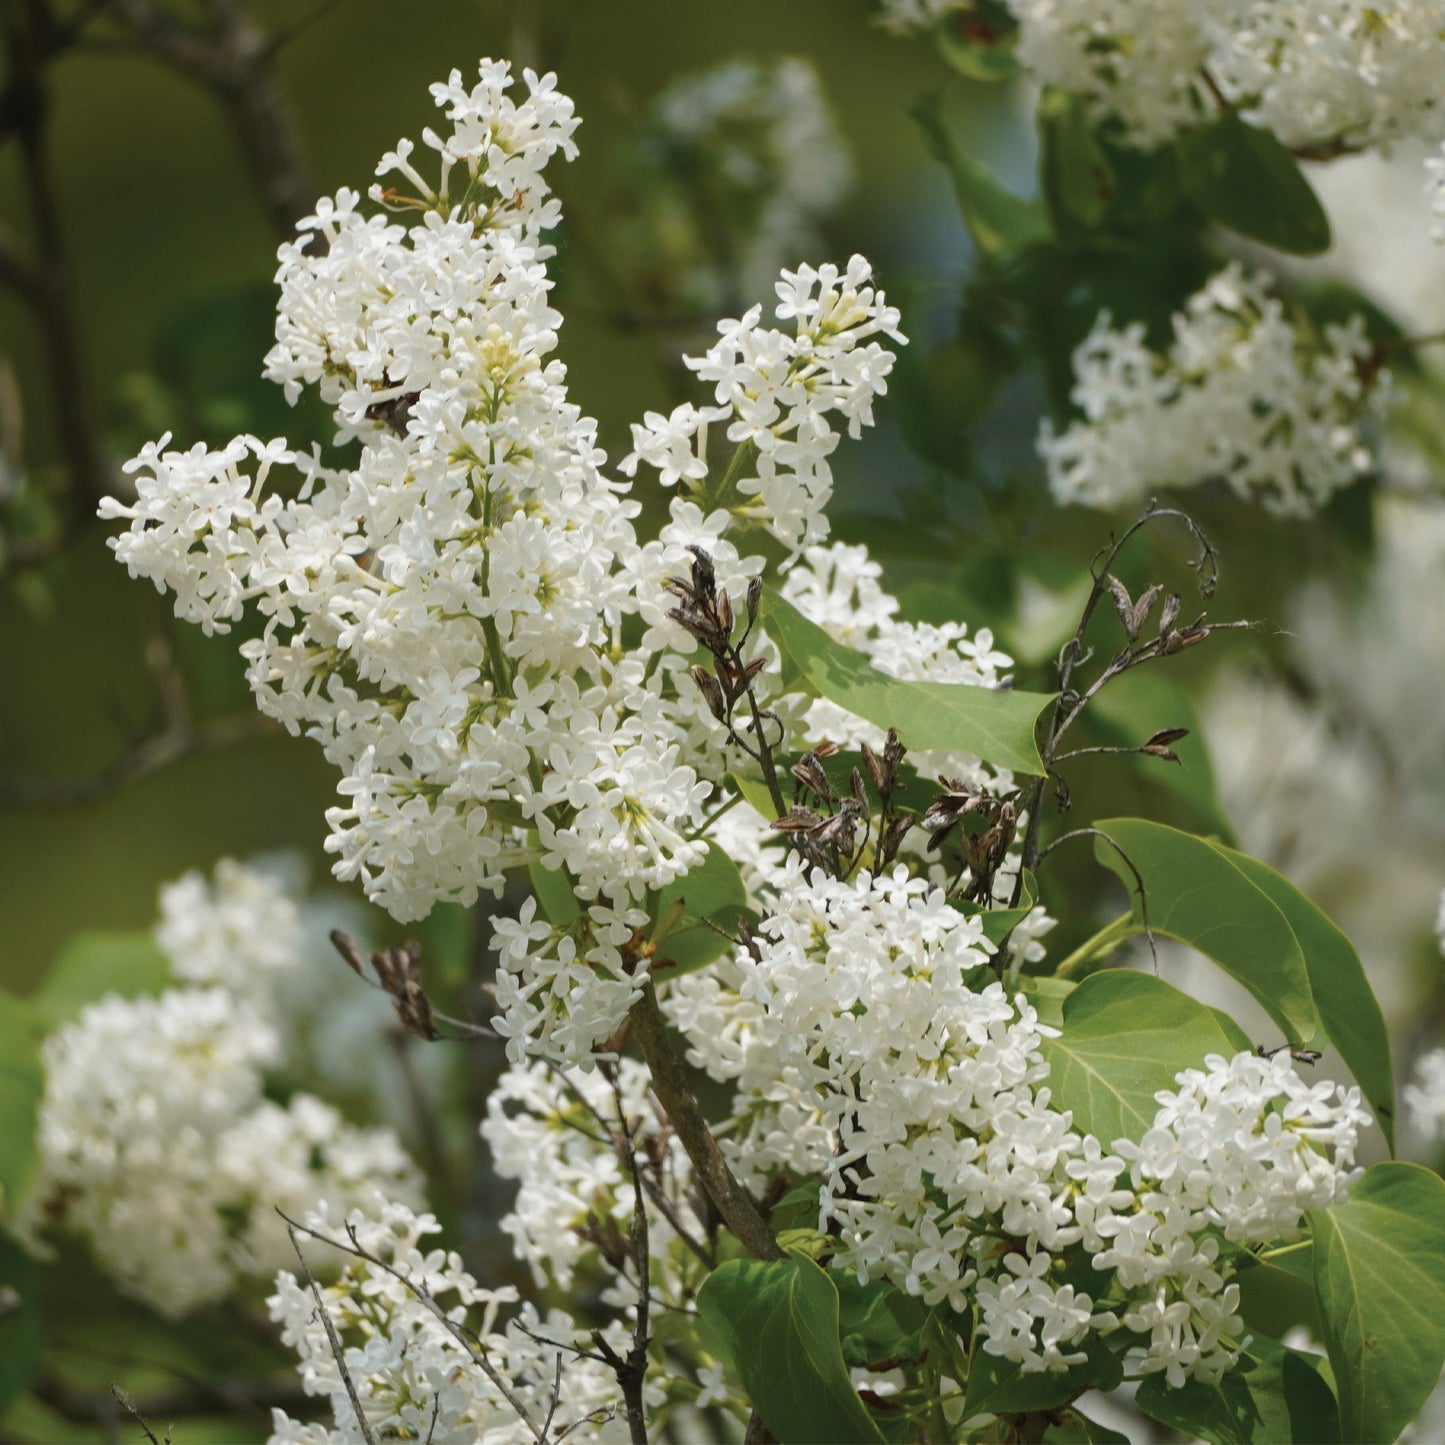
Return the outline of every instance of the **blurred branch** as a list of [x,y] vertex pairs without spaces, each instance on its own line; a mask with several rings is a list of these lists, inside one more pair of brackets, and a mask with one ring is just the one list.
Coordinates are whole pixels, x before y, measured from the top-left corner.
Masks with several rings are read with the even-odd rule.
[[94,502],[111,490],[114,468],[104,449],[66,265],[58,202],[48,160],[46,138],[49,107],[45,73],[52,59],[73,43],[75,31],[96,9],[88,5],[68,27],[59,24],[45,0],[0,0],[0,26],[9,63],[0,100],[0,138],[12,134],[20,147],[23,183],[34,237],[33,259],[24,263],[12,242],[0,249],[0,274],[29,306],[34,316],[56,416],[58,442],[71,474],[73,511],[87,515]]
[[[148,1418],[173,1420],[217,1413],[248,1414],[269,1418],[272,1405],[288,1410],[305,1408],[313,1399],[306,1395],[299,1379],[290,1375],[280,1378],[197,1380],[120,1401],[126,1408]],[[109,1393],[87,1389],[55,1376],[42,1376],[33,1387],[36,1397],[62,1417],[80,1423],[108,1422],[116,1416],[115,1402]]]
[[275,731],[276,725],[254,710],[200,723],[195,722],[183,679],[164,640],[154,638],[145,660],[155,678],[162,716],[161,728],[138,742],[107,767],[93,774],[67,779],[38,779],[16,778],[0,780],[0,804],[27,807],[85,803],[182,759]]
[[167,64],[212,93],[226,111],[247,166],[259,190],[274,228],[285,237],[291,235],[297,221],[311,210],[316,196],[302,156],[300,141],[290,109],[277,82],[272,61],[280,48],[330,7],[324,3],[288,32],[269,37],[253,23],[246,7],[235,0],[203,0],[210,24],[207,28],[192,28],[148,0],[110,0],[110,13],[124,24],[135,48]]

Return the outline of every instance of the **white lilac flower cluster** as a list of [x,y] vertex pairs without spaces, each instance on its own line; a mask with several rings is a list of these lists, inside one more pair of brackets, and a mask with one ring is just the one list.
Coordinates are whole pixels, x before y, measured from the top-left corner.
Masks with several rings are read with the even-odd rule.
[[[440,1228],[433,1216],[377,1199],[366,1212],[325,1208],[309,1214],[303,1224],[346,1250],[360,1249],[385,1266],[348,1254],[338,1282],[321,1286],[322,1306],[341,1343],[341,1357],[371,1434],[361,1430],[322,1315],[310,1288],[290,1272],[281,1272],[268,1305],[285,1343],[297,1352],[304,1391],[329,1401],[336,1427],[301,1423],[274,1409],[271,1445],[345,1445],[364,1438],[430,1440],[442,1445],[479,1441],[502,1445],[570,1435],[596,1441],[626,1441],[629,1437],[616,1377],[597,1352],[591,1334],[558,1309],[541,1315],[530,1302],[519,1305],[515,1288],[484,1289],[465,1271],[458,1256],[428,1245]],[[305,1235],[298,1236],[313,1268],[335,1266],[337,1253]],[[623,1356],[629,1345],[626,1327],[615,1321],[599,1334]],[[648,1404],[659,1403],[655,1372],[645,1386]],[[446,1319],[439,1318],[412,1286],[422,1289]]]
[[[684,290],[711,315],[735,292],[748,297],[766,290],[786,262],[817,250],[816,226],[836,208],[851,183],[851,167],[813,66],[807,60],[788,58],[766,65],[736,60],[671,84],[650,106],[641,144],[647,160],[686,185],[703,176],[705,195],[693,199],[710,207],[702,218],[713,255],[684,265],[663,284]],[[725,244],[718,245],[719,227],[728,234]]]
[[[489,1096],[481,1131],[499,1176],[519,1182],[514,1208],[500,1221],[517,1258],[530,1266],[535,1282],[569,1290],[578,1271],[599,1272],[599,1240],[626,1238],[634,1214],[637,1187],[626,1171],[616,1143],[625,1125],[635,1149],[670,1202],[667,1216],[650,1211],[648,1227],[650,1287],[661,1308],[678,1300],[677,1226],[699,1241],[706,1234],[690,1202],[691,1166],[677,1136],[663,1126],[651,1097],[649,1076],[643,1064],[622,1058],[613,1073],[562,1071],[534,1061],[509,1070]],[[627,1275],[632,1261],[612,1266],[615,1278],[603,1298],[624,1308],[636,1304],[638,1281]]]
[[[1180,1075],[1141,1142],[1100,1143],[1051,1106],[1042,1041],[1051,1034],[1022,996],[1013,999],[986,968],[991,951],[978,925],[901,867],[893,876],[836,881],[795,864],[758,931],[756,950],[741,950],[721,967],[674,982],[667,1006],[698,1067],[738,1085],[725,1149],[739,1176],[756,1184],[774,1173],[823,1178],[819,1224],[837,1237],[840,1259],[864,1278],[885,1277],[930,1303],[979,1304],[984,1349],[1036,1372],[1076,1364],[1088,1334],[1122,1327],[1144,1337],[1126,1356],[1131,1369],[1216,1380],[1234,1362],[1243,1334],[1228,1257],[1215,1235],[1235,1243],[1296,1236],[1305,1211],[1338,1200],[1352,1181],[1357,1133],[1368,1121],[1356,1091],[1302,1083],[1287,1056],[1216,1058]],[[1066,1282],[1066,1265],[1081,1254],[1112,1275],[1107,1306]]]
[[[1407,137],[1441,138],[1445,120],[1439,101],[1439,77],[1445,64],[1445,26],[1435,0],[1004,0],[1019,26],[1017,55],[1040,84],[1059,86],[1083,96],[1096,116],[1116,122],[1127,144],[1153,147],[1213,118],[1223,100],[1239,107],[1251,121],[1273,131],[1286,146],[1331,151],[1384,147]],[[948,11],[966,8],[957,0],[884,0],[884,23],[895,30],[923,29]]]
[[[632,428],[633,451],[620,465],[631,476],[640,462],[658,471],[662,485],[678,485],[708,498],[710,510],[725,506],[735,523],[764,526],[794,552],[827,536],[825,509],[833,491],[829,457],[841,439],[834,413],[855,439],[873,420],[873,401],[884,393],[895,355],[873,337],[881,335],[903,344],[899,313],[874,286],[868,261],[856,254],[843,269],[830,265],[784,270],[777,286],[776,319],[795,322],[794,333],[761,325],[762,306],[754,305],[740,318],[718,322],[719,339],[703,357],[686,357],[687,365],[714,388],[715,406],[678,405],[668,417],[652,412]],[[739,448],[716,494],[707,490],[706,437],[709,424],[726,422],[726,438]]]
[[289,1258],[289,1245],[275,1210],[302,1213],[325,1199],[341,1210],[369,1199],[377,1188],[402,1201],[419,1198],[419,1175],[391,1130],[353,1128],[326,1102],[303,1092],[282,1105],[264,1096],[265,1073],[283,1061],[268,984],[297,957],[296,907],[273,880],[226,861],[218,869],[213,890],[196,874],[164,889],[157,936],[183,986],[134,1000],[110,995],[49,1035],[41,1049],[45,1080],[37,1127],[38,1164],[20,1215],[26,1234],[38,1244],[45,1232],[59,1227],[83,1237],[100,1267],[121,1290],[171,1318],[225,1298],[245,1278],[267,1278]]
[[1046,421],[1038,443],[1056,500],[1106,507],[1137,501],[1159,488],[1186,487],[1217,479],[1279,515],[1305,515],[1372,469],[1372,456],[1361,438],[1360,423],[1383,407],[1387,379],[1378,375],[1367,391],[1361,373],[1371,351],[1359,316],[1347,326],[1327,326],[1321,339],[1293,324],[1265,281],[1234,263],[1210,280],[1174,318],[1172,342],[1163,356],[1148,347],[1141,323],[1117,329],[1105,311],[1075,353],[1072,399],[1083,416],[1060,434]]
[[[586,898],[605,888],[618,905],[670,882],[702,858],[706,845],[681,831],[708,791],[695,742],[713,728],[679,657],[656,657],[664,582],[691,542],[718,535],[730,516],[707,517],[681,498],[660,541],[640,547],[631,523],[638,507],[600,473],[594,423],[568,401],[545,265],[551,250],[537,239],[560,215],[541,173],[552,154],[571,155],[575,117],[551,78],[526,74],[526,98],[515,101],[506,64],[483,63],[480,83],[468,92],[457,75],[432,90],[454,126],[448,138],[424,133],[441,166],[435,189],[415,169],[405,140],[381,162],[420,194],[373,187],[373,200],[417,219],[410,228],[359,209],[354,191],[323,202],[280,253],[277,341],[266,370],[293,397],[313,385],[334,410],[338,441],[360,440],[357,466],[340,471],[274,442],[244,436],[217,452],[149,445],[132,464],[136,500],[103,502],[101,514],[132,522],[111,544],[130,570],[174,591],[180,616],[223,629],[252,601],[266,621],[264,635],[241,647],[261,711],[316,739],[342,773],[342,805],[327,813],[339,878],[361,877],[370,896],[402,921],[422,917],[439,898],[469,903],[529,857],[566,872]],[[692,440],[708,418],[730,417],[729,434],[757,463],[731,479],[735,517],[764,522],[791,544],[822,534],[836,411],[856,436],[883,390],[893,354],[868,337],[901,335],[864,259],[843,269],[800,267],[778,283],[780,319],[797,319],[796,336],[758,326],[759,308],[722,327],[722,339],[696,366],[724,404],[639,430],[638,449],[693,481],[706,473]],[[639,611],[653,628],[639,649],[622,646],[623,619]],[[293,498],[267,488],[278,468],[303,480]]]

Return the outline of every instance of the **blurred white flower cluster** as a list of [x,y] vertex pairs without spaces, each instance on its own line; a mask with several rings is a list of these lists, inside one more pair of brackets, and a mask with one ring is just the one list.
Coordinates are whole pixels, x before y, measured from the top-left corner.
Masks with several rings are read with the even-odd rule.
[[275,1210],[303,1213],[324,1199],[343,1210],[371,1199],[378,1188],[397,1201],[419,1201],[420,1176],[390,1129],[355,1129],[322,1099],[298,1092],[283,1106],[264,1096],[265,1074],[284,1060],[273,1000],[278,976],[297,964],[300,948],[298,908],[274,879],[223,861],[212,890],[198,874],[163,889],[157,938],[180,985],[148,998],[106,997],[48,1036],[42,1049],[45,1088],[39,1114],[37,1172],[22,1206],[22,1226],[33,1240],[59,1228],[83,1237],[101,1269],[125,1292],[172,1318],[225,1298],[243,1278],[269,1277],[290,1258],[290,1245]]
[[[724,1148],[741,1178],[758,1183],[775,1173],[824,1179],[818,1225],[838,1239],[839,1258],[863,1279],[884,1277],[929,1303],[981,1306],[984,1349],[1035,1371],[1067,1368],[1088,1336],[1122,1327],[1147,1336],[1126,1362],[1139,1371],[1215,1380],[1235,1362],[1243,1328],[1217,1232],[1236,1243],[1297,1236],[1305,1211],[1341,1199],[1353,1178],[1357,1133],[1370,1122],[1357,1090],[1302,1083],[1287,1056],[1218,1058],[1180,1075],[1178,1091],[1160,1094],[1154,1126],[1137,1145],[1122,1139],[1108,1145],[1073,1128],[1071,1115],[1052,1108],[1041,1041],[1051,1035],[1022,996],[1011,999],[986,966],[993,948],[939,890],[906,873],[838,881],[791,863],[750,950],[673,984],[667,1010],[690,1044],[689,1060],[712,1076],[738,1084]],[[1063,1278],[1080,1251],[1114,1278],[1109,1297],[1124,1309],[1102,1309]]]
[[[1384,147],[1407,137],[1441,138],[1445,122],[1439,102],[1439,77],[1445,65],[1445,27],[1435,0],[1004,0],[1019,27],[1018,58],[1038,82],[1081,94],[1098,117],[1115,121],[1125,142],[1142,147],[1159,145],[1215,116],[1221,99],[1239,107],[1250,120],[1274,132],[1286,146],[1326,151]],[[883,0],[884,23],[896,30],[922,29],[949,11],[969,9],[957,0]]]
[[[558,1309],[542,1314],[530,1303],[521,1304],[499,1328],[499,1312],[519,1301],[515,1288],[485,1289],[465,1270],[458,1255],[428,1245],[440,1227],[433,1216],[377,1199],[367,1213],[326,1208],[309,1214],[304,1225],[347,1249],[361,1249],[373,1260],[348,1256],[339,1281],[321,1288],[322,1309],[305,1283],[283,1271],[268,1306],[285,1342],[297,1352],[304,1390],[329,1401],[336,1427],[297,1422],[274,1409],[271,1445],[349,1445],[364,1438],[430,1440],[443,1445],[477,1441],[509,1445],[585,1430],[577,1439],[623,1442],[630,1439],[615,1375],[597,1351],[592,1335]],[[370,1432],[363,1434],[328,1333],[323,1308],[338,1336],[342,1361]],[[628,1351],[627,1327],[616,1321],[598,1332],[621,1355]],[[338,1262],[332,1251],[302,1235],[307,1254],[330,1269]],[[661,1389],[654,1374],[645,1387],[648,1404],[657,1405]],[[413,1285],[425,1290],[436,1310],[422,1300]]]
[[1046,420],[1038,443],[1056,500],[1105,507],[1141,500],[1158,488],[1187,487],[1216,479],[1278,514],[1299,515],[1315,510],[1335,492],[1371,471],[1373,460],[1359,433],[1362,420],[1383,407],[1387,379],[1377,375],[1367,390],[1361,373],[1371,352],[1359,316],[1347,326],[1327,326],[1322,339],[1294,324],[1262,275],[1251,275],[1236,262],[1214,277],[1175,315],[1168,353],[1151,351],[1139,322],[1117,330],[1105,311],[1074,355],[1073,401],[1083,416],[1060,434]]

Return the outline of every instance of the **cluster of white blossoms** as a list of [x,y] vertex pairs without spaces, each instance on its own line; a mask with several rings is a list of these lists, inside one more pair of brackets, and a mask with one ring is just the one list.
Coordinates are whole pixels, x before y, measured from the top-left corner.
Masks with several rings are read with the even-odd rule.
[[273,880],[227,861],[219,866],[213,891],[198,874],[164,889],[157,937],[183,986],[134,1000],[110,995],[49,1035],[42,1048],[45,1087],[38,1118],[36,1175],[22,1205],[22,1226],[33,1240],[58,1227],[84,1238],[102,1270],[125,1292],[172,1318],[224,1298],[245,1278],[267,1278],[288,1259],[289,1245],[275,1210],[300,1213],[325,1200],[342,1209],[369,1199],[377,1188],[402,1201],[419,1198],[419,1174],[391,1130],[350,1127],[333,1107],[310,1094],[296,1094],[284,1106],[264,1096],[265,1074],[284,1058],[268,985],[296,956],[297,908]]
[[734,290],[746,297],[768,289],[780,268],[798,255],[817,251],[816,227],[841,201],[851,181],[851,167],[813,66],[807,60],[788,58],[766,65],[736,60],[671,84],[651,105],[641,144],[646,158],[684,184],[702,179],[703,196],[692,198],[713,208],[705,220],[713,256],[698,259],[667,279],[668,286],[681,287],[713,316]]
[[[362,1250],[371,1260],[348,1253],[339,1281],[320,1286],[321,1308],[307,1284],[288,1271],[280,1272],[268,1307],[285,1343],[297,1352],[304,1390],[329,1401],[336,1427],[298,1422],[274,1409],[270,1445],[346,1445],[365,1438],[427,1440],[446,1445],[485,1441],[490,1445],[509,1445],[568,1435],[597,1441],[626,1441],[629,1436],[616,1377],[597,1352],[590,1330],[582,1330],[561,1310],[541,1314],[512,1288],[485,1289],[465,1270],[458,1256],[427,1245],[440,1228],[434,1217],[377,1198],[366,1212],[319,1209],[302,1223],[347,1251]],[[339,1255],[308,1235],[297,1235],[312,1269],[335,1268]],[[340,1342],[341,1358],[370,1433],[361,1430],[327,1330],[328,1319]],[[629,1349],[626,1327],[614,1321],[598,1333],[621,1356]],[[644,1385],[649,1406],[660,1402],[655,1373]]]
[[[1005,0],[1018,26],[1017,55],[1039,83],[1058,86],[1083,96],[1096,116],[1116,122],[1125,142],[1146,148],[1162,144],[1216,116],[1222,100],[1239,107],[1251,121],[1273,131],[1287,146],[1331,151],[1384,147],[1407,137],[1439,138],[1445,131],[1445,116],[1439,103],[1439,77],[1445,65],[1445,25],[1435,0]],[[925,29],[949,11],[967,8],[958,0],[884,0],[884,23],[896,30]]]
[[1150,350],[1140,322],[1117,330],[1105,311],[1075,353],[1072,399],[1083,416],[1060,434],[1046,421],[1038,443],[1056,500],[1108,507],[1140,500],[1159,488],[1188,487],[1214,479],[1282,516],[1307,514],[1372,469],[1372,457],[1361,436],[1361,423],[1384,406],[1387,378],[1377,374],[1368,388],[1361,375],[1371,352],[1361,318],[1326,328],[1322,339],[1297,327],[1263,279],[1233,264],[1211,279],[1174,318],[1172,342],[1166,355]]
[[[131,571],[175,592],[177,613],[210,629],[226,627],[251,602],[266,620],[264,635],[241,647],[261,711],[316,739],[342,773],[342,804],[327,813],[339,878],[361,877],[370,897],[402,921],[422,917],[439,898],[469,903],[528,858],[567,871],[583,895],[625,900],[667,884],[701,859],[706,845],[682,832],[708,790],[694,763],[701,704],[679,657],[660,667],[653,648],[623,645],[624,619],[659,620],[658,598],[692,524],[686,504],[658,544],[638,544],[625,485],[602,476],[593,423],[567,400],[563,365],[550,357],[561,318],[547,303],[546,248],[537,236],[560,217],[540,172],[550,155],[572,153],[572,104],[528,71],[526,99],[513,101],[507,65],[487,63],[471,92],[456,77],[433,91],[455,128],[447,139],[425,132],[442,174],[434,190],[414,168],[406,141],[382,161],[420,194],[373,187],[373,199],[418,221],[409,227],[361,211],[354,191],[321,203],[281,252],[277,341],[266,370],[293,397],[313,385],[334,410],[338,441],[360,441],[356,467],[335,470],[278,442],[242,437],[218,451],[148,445],[133,463],[135,501],[106,500],[101,514],[131,519],[112,546]],[[822,534],[836,412],[857,436],[893,362],[874,334],[902,338],[864,259],[855,256],[845,269],[800,267],[778,283],[780,319],[797,319],[796,336],[758,326],[760,308],[722,326],[722,339],[696,366],[724,404],[639,428],[638,451],[692,480],[701,475],[692,440],[708,418],[730,418],[729,435],[756,464],[729,477],[735,519],[763,522],[792,545]],[[302,481],[293,498],[269,488],[279,468]]]
[[[793,333],[761,325],[762,306],[754,305],[740,318],[718,322],[719,339],[703,357],[686,357],[687,365],[714,388],[715,406],[680,405],[668,416],[649,412],[642,425],[633,424],[633,451],[620,465],[631,476],[640,462],[658,471],[662,485],[680,485],[707,498],[709,511],[724,506],[738,524],[764,526],[793,551],[827,537],[825,510],[833,489],[829,457],[840,440],[839,423],[855,438],[873,421],[873,401],[884,393],[895,354],[873,337],[885,336],[902,345],[899,313],[873,285],[869,262],[856,254],[843,269],[830,265],[784,270],[777,286],[776,319],[796,322]],[[707,489],[706,441],[708,425],[726,422],[726,438],[740,448],[716,489]]]
[[[1145,1337],[1125,1358],[1138,1371],[1216,1380],[1234,1362],[1243,1337],[1229,1260],[1216,1235],[1236,1243],[1297,1236],[1305,1211],[1340,1199],[1351,1182],[1358,1130],[1369,1123],[1357,1091],[1301,1082],[1287,1056],[1215,1058],[1178,1076],[1178,1090],[1159,1094],[1155,1123],[1139,1143],[1118,1139],[1106,1148],[1051,1105],[1042,1041],[1056,1032],[993,977],[979,921],[952,908],[940,891],[906,873],[837,881],[793,863],[751,950],[741,949],[721,966],[673,983],[667,1008],[689,1042],[691,1062],[738,1085],[724,1148],[739,1176],[757,1185],[775,1173],[822,1179],[819,1225],[837,1238],[839,1259],[864,1279],[884,1277],[930,1303],[979,1304],[984,1349],[1036,1372],[1077,1364],[1087,1336],[1121,1327]],[[1107,1301],[1092,1299],[1064,1280],[1068,1263],[1081,1254],[1112,1275]]]
[[664,1124],[651,1097],[648,1070],[634,1059],[621,1059],[614,1074],[559,1070],[538,1062],[510,1068],[489,1096],[481,1131],[499,1176],[519,1183],[514,1208],[501,1221],[518,1259],[530,1265],[536,1283],[569,1289],[579,1271],[596,1275],[607,1265],[615,1278],[604,1296],[625,1308],[636,1303],[638,1284],[631,1259],[608,1258],[620,1252],[606,1247],[626,1241],[639,1188],[627,1172],[618,1144],[625,1124],[638,1156],[669,1203],[667,1216],[650,1211],[648,1227],[650,1289],[661,1308],[678,1299],[677,1228],[683,1228],[695,1242],[706,1234],[690,1202],[691,1166],[678,1138]]

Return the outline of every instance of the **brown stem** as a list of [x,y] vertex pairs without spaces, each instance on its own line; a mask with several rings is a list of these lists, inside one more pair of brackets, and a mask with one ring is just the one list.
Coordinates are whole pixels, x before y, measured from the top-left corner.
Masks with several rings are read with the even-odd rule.
[[699,1110],[681,1062],[667,1031],[650,978],[629,1016],[651,1075],[652,1087],[693,1166],[697,1179],[715,1204],[722,1219],[752,1258],[767,1260],[781,1259],[785,1256],[752,1201],[729,1169],[705,1120]]

